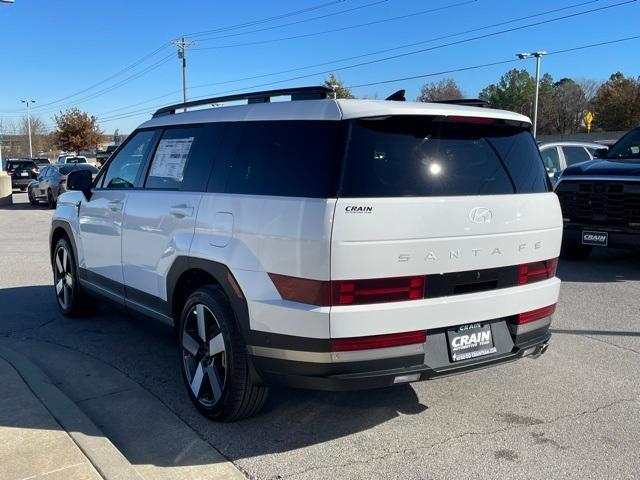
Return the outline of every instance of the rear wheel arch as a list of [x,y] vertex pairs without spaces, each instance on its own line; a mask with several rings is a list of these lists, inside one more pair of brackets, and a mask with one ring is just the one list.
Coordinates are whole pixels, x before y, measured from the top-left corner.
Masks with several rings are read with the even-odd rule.
[[196,290],[208,285],[212,285],[220,287],[233,311],[241,334],[246,344],[250,329],[248,309],[246,299],[233,275],[226,265],[213,261],[204,259],[184,257],[177,257],[167,275],[167,292],[168,312],[174,320],[174,324],[177,328],[182,309],[189,296]]

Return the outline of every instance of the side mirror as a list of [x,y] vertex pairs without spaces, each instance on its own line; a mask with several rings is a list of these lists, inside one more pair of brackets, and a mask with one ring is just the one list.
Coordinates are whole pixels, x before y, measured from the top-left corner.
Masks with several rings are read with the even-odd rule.
[[82,191],[86,198],[90,201],[91,195],[91,189],[93,178],[91,171],[87,170],[76,170],[69,173],[67,177],[67,189],[69,190]]

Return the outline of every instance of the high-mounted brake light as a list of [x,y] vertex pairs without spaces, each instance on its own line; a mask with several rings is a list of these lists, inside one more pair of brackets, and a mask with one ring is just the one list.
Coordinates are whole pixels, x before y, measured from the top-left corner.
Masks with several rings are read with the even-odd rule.
[[556,275],[558,260],[558,258],[548,260],[535,262],[524,264],[519,266],[519,277],[518,281],[519,285],[527,284],[545,280],[552,278]]
[[517,316],[516,322],[518,325],[522,325],[528,323],[547,317],[551,315],[555,312],[556,308],[556,303],[545,307],[521,313]]
[[485,117],[461,116],[447,116],[448,120],[452,122],[470,123],[483,124],[487,124],[496,123],[498,119]]
[[427,338],[427,331],[414,331],[401,333],[362,337],[332,339],[332,351],[347,351],[364,350],[408,345],[425,343]]

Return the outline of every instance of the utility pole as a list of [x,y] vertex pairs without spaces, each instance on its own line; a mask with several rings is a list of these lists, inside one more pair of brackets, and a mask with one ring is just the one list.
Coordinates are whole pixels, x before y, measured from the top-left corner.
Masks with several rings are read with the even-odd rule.
[[[178,47],[178,58],[182,60],[182,77],[183,97],[183,101],[185,104],[187,100],[186,87],[186,49],[196,44],[192,41],[190,42],[186,41],[184,37],[181,37],[181,39],[171,41],[172,44]],[[184,107],[184,112],[186,112],[188,108]]]
[[534,105],[533,120],[533,135],[535,139],[537,132],[538,109],[539,95],[540,71],[540,65],[542,56],[546,54],[546,51],[537,51],[530,53],[520,53],[516,55],[520,59],[526,59],[532,57],[536,57],[536,66],[535,89]]
[[30,114],[30,105],[31,103],[35,103],[35,100],[24,99],[20,101],[23,103],[26,103],[27,111],[27,120],[29,144],[29,148],[30,158],[33,158],[32,143],[31,129]]

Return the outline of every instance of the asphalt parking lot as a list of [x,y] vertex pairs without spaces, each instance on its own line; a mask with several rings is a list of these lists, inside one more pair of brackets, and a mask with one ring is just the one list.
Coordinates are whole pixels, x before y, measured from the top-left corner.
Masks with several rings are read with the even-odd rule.
[[[550,350],[538,360],[526,360],[468,374],[384,390],[344,393],[275,390],[263,412],[255,418],[232,424],[215,424],[201,417],[191,405],[180,379],[172,329],[147,320],[131,318],[109,307],[102,307],[89,318],[72,320],[61,317],[55,303],[48,260],[48,238],[51,210],[29,206],[25,194],[14,194],[15,206],[0,209],[0,344],[24,354],[46,371],[112,441],[135,467],[157,471],[186,462],[205,470],[216,467],[206,448],[219,452],[248,478],[269,479],[383,478],[412,479],[443,478],[639,478],[640,472],[640,255],[617,251],[598,251],[586,262],[560,262],[559,275],[563,281]],[[189,435],[204,453],[187,457],[171,454],[172,438],[178,444]],[[161,406],[168,414],[151,418],[144,414],[143,402]],[[29,428],[17,421],[7,427]],[[98,391],[82,398],[79,392]],[[1,416],[0,421],[13,422]]]

